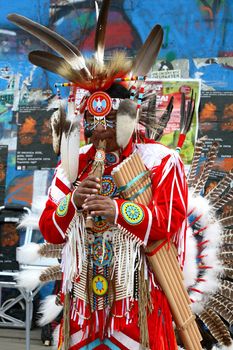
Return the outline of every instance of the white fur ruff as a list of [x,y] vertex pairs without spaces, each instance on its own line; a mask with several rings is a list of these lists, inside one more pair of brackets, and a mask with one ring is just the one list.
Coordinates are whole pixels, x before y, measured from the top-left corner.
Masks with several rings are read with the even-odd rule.
[[197,278],[198,272],[196,261],[197,252],[198,252],[195,238],[193,236],[193,232],[191,228],[190,227],[187,231],[186,236],[186,250],[184,266],[183,270],[184,278],[184,283],[186,287],[187,288],[195,284],[195,279]]
[[116,128],[117,142],[117,143],[120,147],[125,148],[128,143],[131,136],[132,135],[135,128],[136,122],[136,117],[134,120],[130,115],[124,114],[126,115],[122,115],[121,114],[120,119],[125,122],[117,122]]
[[25,289],[29,291],[33,291],[35,289],[41,284],[40,280],[40,276],[41,274],[45,269],[38,270],[38,269],[36,270],[26,270],[19,272],[19,273],[15,278],[18,286]]
[[49,323],[50,323],[59,315],[63,308],[63,306],[59,305],[58,305],[55,303],[56,299],[56,295],[49,295],[42,301],[38,312],[41,316],[38,321],[38,325],[42,327],[43,326]]
[[17,248],[16,257],[17,261],[22,264],[31,264],[35,261],[40,258],[39,249],[40,249],[40,245],[35,243],[30,243]]

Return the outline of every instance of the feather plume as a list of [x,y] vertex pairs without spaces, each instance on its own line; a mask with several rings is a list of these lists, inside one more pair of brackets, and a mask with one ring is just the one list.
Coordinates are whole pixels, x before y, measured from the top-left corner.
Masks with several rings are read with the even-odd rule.
[[57,305],[56,302],[56,295],[49,295],[42,301],[38,311],[38,314],[41,314],[41,316],[37,322],[40,327],[52,322],[52,321],[56,319],[56,318],[60,313],[62,311],[63,307],[62,305]]
[[61,153],[61,164],[70,182],[72,183],[76,180],[78,169],[78,162],[79,156],[78,158],[80,143],[80,123],[81,117],[75,115],[74,110],[74,102],[70,102],[68,105],[68,109],[67,120],[64,125],[61,140],[61,145],[60,149]]
[[81,73],[85,79],[91,79],[91,75],[86,66],[84,58],[79,50],[71,43],[58,34],[48,28],[25,17],[20,15],[15,14],[11,14],[7,16],[10,21],[17,25],[21,28],[33,35],[42,41],[46,44],[51,48],[60,54],[71,66],[75,70]]
[[233,187],[232,189],[218,200],[217,198],[215,201],[215,203],[213,203],[213,207],[215,210],[219,210],[220,209],[226,204],[230,202],[233,198]]
[[151,31],[145,42],[142,47],[139,51],[134,61],[133,66],[131,71],[132,75],[146,75],[149,71],[154,63],[161,47],[163,38],[163,30],[161,26],[160,25],[156,25]]
[[104,58],[105,38],[106,29],[108,13],[109,8],[110,0],[103,0],[103,1],[99,14],[96,28],[95,39],[95,56],[97,60],[99,63],[103,63]]
[[207,306],[212,308],[217,313],[225,320],[229,323],[232,324],[233,320],[233,302],[229,300],[217,293],[215,295],[210,297],[210,301],[208,302]]
[[58,156],[60,153],[60,152],[62,133],[63,129],[65,130],[70,128],[67,126],[66,125],[66,116],[64,107],[61,105],[60,105],[58,110],[57,110],[52,114],[51,119],[51,123],[53,142],[53,147],[54,151]]
[[56,280],[61,280],[62,278],[62,273],[60,264],[55,266],[49,267],[41,273],[40,277],[40,281],[42,282],[46,282]]
[[63,248],[65,244],[59,244],[45,243],[40,246],[39,253],[41,256],[55,258],[61,258],[61,253]]
[[231,170],[217,185],[217,186],[212,189],[206,196],[209,200],[213,201],[217,199],[225,191],[232,181],[233,179],[233,170]]
[[195,96],[193,99],[193,90],[192,90],[190,99],[187,104],[187,111],[186,108],[186,102],[185,95],[183,92],[182,95],[181,99],[180,116],[181,116],[180,121],[180,133],[183,134],[187,134],[188,130],[189,131],[193,117],[195,108]]
[[[152,138],[156,140],[160,138],[162,134],[164,129],[165,129],[170,118],[173,107],[173,99],[174,101],[173,95],[170,99],[165,111],[159,119],[160,120],[156,121],[156,94],[154,93],[149,95],[149,96],[145,98],[142,104],[142,114],[141,112],[139,123],[147,128],[151,133],[150,138]],[[145,106],[147,101],[147,108],[143,107],[143,103]]]
[[227,281],[228,280],[223,280],[221,283],[221,285],[219,289],[219,293],[223,296],[229,299],[229,300],[233,300],[233,282]]
[[41,51],[37,50],[38,51],[33,51],[29,53],[28,57],[30,62],[35,65],[52,72],[59,75],[60,76],[71,82],[76,83],[78,82],[81,86],[85,86],[85,79],[83,79],[82,74],[81,74],[76,70],[74,70],[68,62],[62,58],[50,53],[45,51]]
[[226,326],[219,316],[218,316],[214,310],[208,307],[207,306],[199,316],[201,320],[205,323],[213,337],[221,344],[228,346],[231,344],[231,337],[229,332]]
[[86,81],[85,89],[89,90],[90,92],[98,90],[105,90],[109,88],[116,78],[120,78],[125,76],[131,70],[132,64],[131,60],[126,57],[126,53],[122,51],[116,51],[108,61],[104,65],[100,65],[96,59],[94,58],[87,60],[87,66],[93,77],[93,79]]
[[202,139],[198,139],[196,143],[195,148],[194,154],[191,167],[188,176],[188,184],[190,188],[193,184],[195,180],[197,169],[197,168],[201,155],[204,144],[206,138],[200,138]]
[[218,152],[219,145],[217,142],[213,142],[211,147],[207,155],[207,158],[204,164],[203,170],[202,171],[200,175],[196,185],[194,189],[194,194],[197,193],[199,193],[205,184],[207,179],[208,179],[209,175],[215,160]]
[[229,227],[233,225],[233,210],[229,210],[231,211],[228,211],[222,214],[218,217],[218,221],[221,225],[225,227]]

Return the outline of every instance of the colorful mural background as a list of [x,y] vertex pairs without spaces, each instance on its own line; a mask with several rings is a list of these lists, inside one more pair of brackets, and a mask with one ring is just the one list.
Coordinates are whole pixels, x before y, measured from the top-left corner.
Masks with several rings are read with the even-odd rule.
[[[96,18],[94,1],[86,0],[27,0],[4,3],[0,12],[0,145],[8,145],[8,152],[5,187],[4,204],[30,206],[36,193],[41,196],[46,193],[54,169],[40,169],[36,171],[38,178],[38,172],[43,172],[43,184],[39,190],[35,186],[35,170],[16,170],[17,131],[20,127],[18,112],[20,105],[29,105],[33,103],[43,103],[55,93],[54,83],[62,80],[55,75],[32,66],[27,59],[27,55],[31,50],[44,48],[43,44],[16,27],[6,19],[8,13],[19,13],[54,29],[78,46],[87,55],[91,55],[94,44],[94,30]],[[174,69],[179,73],[181,78],[200,78],[202,82],[202,90],[218,91],[220,95],[233,90],[233,44],[232,40],[233,24],[233,2],[229,0],[194,0],[190,1],[180,0],[173,1],[165,0],[159,2],[154,0],[112,0],[109,16],[109,23],[106,44],[108,53],[119,48],[124,48],[129,56],[133,56],[140,47],[142,43],[155,23],[159,23],[163,26],[165,33],[163,45],[159,55],[160,64],[154,68],[169,71]],[[233,167],[232,156],[232,143],[228,152],[228,161]],[[202,135],[206,130],[207,126],[204,121],[200,124]],[[216,125],[210,126],[211,137],[214,138],[213,131],[217,132]],[[227,121],[232,125],[232,115]],[[224,143],[224,130],[221,135]],[[233,101],[228,101],[229,106]],[[231,156],[229,161],[229,151]]]

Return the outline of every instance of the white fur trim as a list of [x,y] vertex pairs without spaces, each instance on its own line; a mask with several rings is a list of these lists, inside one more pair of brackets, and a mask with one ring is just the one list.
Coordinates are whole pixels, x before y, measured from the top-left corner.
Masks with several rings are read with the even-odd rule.
[[34,243],[30,243],[28,244],[27,244],[17,248],[16,254],[16,258],[19,263],[26,264],[30,264],[34,262],[36,260],[40,258],[39,252],[40,246],[39,244]]
[[186,233],[186,249],[185,260],[183,269],[184,279],[184,283],[186,287],[187,288],[195,284],[195,278],[196,280],[198,274],[198,270],[196,262],[196,258],[198,250],[197,249],[196,240],[193,236],[193,233],[191,228],[189,228]]
[[41,316],[38,321],[38,325],[42,327],[43,326],[47,324],[52,322],[60,313],[62,311],[63,307],[62,305],[58,305],[55,303],[56,299],[56,295],[49,295],[42,301],[39,309],[38,314],[41,314]]
[[26,270],[19,272],[19,273],[15,278],[18,286],[23,288],[29,291],[31,291],[35,289],[41,284],[40,280],[40,276],[43,271],[47,269],[43,269],[39,270],[38,269],[36,270]]

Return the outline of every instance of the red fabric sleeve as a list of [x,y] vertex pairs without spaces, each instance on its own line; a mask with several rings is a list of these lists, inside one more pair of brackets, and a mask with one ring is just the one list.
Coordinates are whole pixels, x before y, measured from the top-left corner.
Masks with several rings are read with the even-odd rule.
[[62,199],[57,206],[52,200],[48,199],[46,206],[41,216],[39,221],[39,225],[41,232],[45,239],[47,241],[51,243],[58,244],[65,242],[66,233],[69,226],[75,214],[76,209],[72,201],[72,191]]
[[[120,228],[124,229],[138,237],[146,245],[151,243],[156,240],[164,239],[165,238],[170,239],[174,234],[178,232],[181,227],[183,222],[186,218],[187,190],[183,166],[180,160],[167,171],[168,162],[171,156],[169,155],[163,159],[160,165],[152,169],[152,182],[153,198],[151,203],[147,206],[119,199],[114,200],[117,208],[116,223]],[[163,182],[160,181],[164,177]]]

